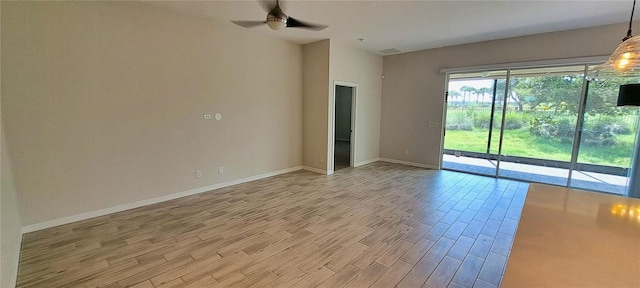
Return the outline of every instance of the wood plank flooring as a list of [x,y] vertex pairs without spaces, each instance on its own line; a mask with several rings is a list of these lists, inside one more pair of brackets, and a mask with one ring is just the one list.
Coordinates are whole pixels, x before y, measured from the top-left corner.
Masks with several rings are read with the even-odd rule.
[[129,287],[144,288],[177,287],[489,287],[499,286],[528,188],[526,183],[446,171],[437,171],[381,162],[360,167],[342,169],[331,176],[299,171],[40,231],[23,235],[18,287]]

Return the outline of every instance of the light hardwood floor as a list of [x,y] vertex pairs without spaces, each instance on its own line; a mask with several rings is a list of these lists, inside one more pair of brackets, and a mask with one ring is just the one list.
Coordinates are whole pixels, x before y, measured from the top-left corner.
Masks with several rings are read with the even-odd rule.
[[515,181],[496,179],[447,171],[436,171],[380,162],[360,167],[343,169],[331,176],[299,171],[53,228],[24,235],[19,274],[18,287],[224,287],[228,286],[247,287],[490,287],[499,286],[529,184]]

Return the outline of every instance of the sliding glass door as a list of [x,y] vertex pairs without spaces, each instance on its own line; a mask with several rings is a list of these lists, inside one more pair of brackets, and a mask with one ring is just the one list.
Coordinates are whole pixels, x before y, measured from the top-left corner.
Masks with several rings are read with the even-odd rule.
[[463,73],[452,75],[448,83],[447,106],[443,160],[444,169],[461,170],[478,174],[495,176],[496,172],[500,132],[500,121],[502,113],[502,104],[505,85],[506,70],[499,70],[495,71],[485,71],[481,73]]
[[640,79],[612,79],[587,81],[585,75],[590,66],[586,64],[501,70],[493,70],[448,74],[448,87],[442,168],[491,176],[620,194],[626,191],[629,171],[634,151],[639,114],[637,108],[621,108],[616,106],[619,85],[629,83],[640,83]]
[[629,107],[617,107],[616,104],[620,85],[630,83],[640,83],[639,79],[619,78],[608,78],[588,82],[584,106],[581,128],[578,138],[579,144],[576,149],[576,161],[572,174],[570,186],[578,188],[621,194],[625,193],[628,182],[629,169],[632,163],[632,158],[636,145],[635,141],[638,131],[638,109]]
[[515,179],[566,186],[569,175],[569,166],[571,159],[574,135],[576,130],[577,114],[583,83],[584,65],[574,66],[535,68],[511,70],[504,123],[502,148],[500,155],[500,168],[498,176]]

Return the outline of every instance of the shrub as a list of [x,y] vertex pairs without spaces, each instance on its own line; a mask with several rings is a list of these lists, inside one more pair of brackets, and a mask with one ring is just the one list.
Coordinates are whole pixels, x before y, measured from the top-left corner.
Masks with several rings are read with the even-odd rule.
[[593,119],[585,120],[585,128],[590,129],[602,131],[609,131],[617,135],[627,135],[632,133],[632,130],[627,123],[615,117],[602,117],[598,119]]
[[[594,119],[586,120],[582,133],[582,138],[583,144],[599,146],[612,146],[617,144],[617,136],[631,133],[631,130],[627,124],[614,118],[603,118],[598,121],[594,121]],[[570,143],[574,140],[575,124],[575,120],[571,118],[561,118],[557,120],[553,119],[550,115],[543,115],[545,116],[535,117],[530,120],[530,124],[529,131],[532,136],[556,140],[562,143]]]
[[475,105],[471,104],[473,105],[469,105],[465,111],[465,112],[469,118],[474,118],[476,114],[476,109]]
[[[475,127],[488,129],[489,128],[490,120],[491,117],[490,113],[479,113],[473,118],[473,122]],[[495,128],[495,123],[494,126]]]
[[585,144],[600,146],[609,146],[617,144],[617,137],[623,129],[620,129],[620,127],[614,124],[610,124],[599,122],[592,125],[584,125],[587,126],[583,129],[582,138]]
[[555,122],[555,135],[561,143],[572,143],[574,138],[576,123],[575,119],[567,118],[561,118]]
[[[529,115],[521,113],[507,113],[505,121],[505,130],[510,130],[519,129],[523,127],[526,122],[525,118]],[[473,118],[475,127],[488,129],[490,124],[491,117],[490,113],[482,113],[477,115]],[[502,119],[498,117],[494,118],[493,127],[500,130],[502,123]]]
[[446,124],[446,129],[449,130],[465,130],[469,131],[473,129],[474,125],[473,120],[474,119],[462,113],[458,113],[451,115],[451,117],[447,119]]
[[537,116],[533,117],[529,122],[530,127],[529,128],[530,135],[544,138],[549,139],[555,136],[557,132],[556,129],[556,121],[549,115],[544,115],[539,117]]
[[585,120],[585,124],[582,135],[582,140],[585,144],[599,146],[612,146],[618,144],[618,135],[627,135],[633,132],[627,123],[615,117],[602,117],[597,119],[591,119]]
[[616,134],[611,133],[611,131],[605,130],[583,130],[582,138],[583,142],[588,145],[603,146],[612,146],[617,143],[617,139]]
[[[525,117],[529,115],[522,113],[508,113],[506,114],[505,125],[505,130],[513,130],[522,128],[525,125],[526,121]],[[501,123],[499,123],[498,126],[501,126]]]

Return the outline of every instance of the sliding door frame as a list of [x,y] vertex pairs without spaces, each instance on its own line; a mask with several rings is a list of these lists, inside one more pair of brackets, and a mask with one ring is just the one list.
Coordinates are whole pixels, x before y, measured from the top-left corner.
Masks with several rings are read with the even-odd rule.
[[571,158],[567,183],[567,187],[571,187],[573,172],[577,166],[578,155],[580,147],[580,142],[582,137],[582,133],[584,126],[584,115],[586,108],[588,90],[590,82],[587,78],[588,73],[590,64],[585,64],[585,67],[581,93],[580,97],[579,104],[576,127],[574,133],[574,137]]
[[496,166],[495,177],[497,178],[499,177],[500,165],[502,161],[502,150],[506,118],[508,96],[510,92],[510,83],[511,69],[509,68],[505,71],[507,72],[505,82],[505,89],[503,97],[502,113],[501,118],[500,135],[499,139],[498,154]]
[[[586,106],[590,81],[587,76],[590,66],[599,64],[605,62],[609,56],[595,56],[593,57],[587,57],[526,62],[498,64],[466,67],[448,68],[441,69],[440,72],[445,74],[445,87],[442,124],[442,137],[440,146],[439,167],[441,170],[443,166],[443,161],[444,143],[446,135],[446,126],[448,102],[448,92],[450,79],[451,74],[480,72],[502,70],[506,71],[506,80],[503,98],[503,102],[499,144],[498,153],[494,178],[523,181],[520,179],[504,176],[500,176],[500,165],[503,160],[502,153],[507,107],[508,96],[511,88],[510,82],[512,70],[532,68],[539,68],[569,66],[584,66],[583,79],[582,88],[581,88],[572,148],[568,172],[567,181],[563,187],[571,187],[573,173],[577,166],[578,157],[584,125]],[[485,176],[490,176],[492,175],[464,171],[467,173]],[[492,105],[495,106],[495,93]]]

